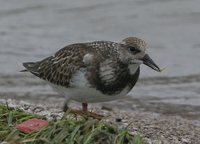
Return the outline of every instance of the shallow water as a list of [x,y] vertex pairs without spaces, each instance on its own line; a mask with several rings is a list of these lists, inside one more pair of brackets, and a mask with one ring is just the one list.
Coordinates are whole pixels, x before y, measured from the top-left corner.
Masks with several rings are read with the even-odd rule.
[[188,1],[184,0],[125,0],[121,1],[111,0],[103,0],[99,1],[89,0],[64,1],[60,0],[22,0],[14,1],[0,0],[0,95],[4,98],[24,99],[38,101],[47,99],[53,100],[58,97],[62,100],[63,98],[55,94],[46,84],[39,80],[34,78],[28,74],[20,74],[19,70],[23,69],[21,63],[25,61],[33,61],[38,60],[53,53],[64,46],[71,43],[98,40],[106,40],[119,41],[128,36],[137,36],[146,40],[149,44],[149,52],[152,58],[160,65],[165,67],[165,71],[161,73],[157,73],[142,65],[141,78],[137,85],[130,94],[130,99],[118,102],[116,103],[120,106],[129,109],[139,108],[145,110],[167,114],[178,115],[188,118],[200,120],[200,66],[199,62],[200,54],[200,1],[196,0],[192,0]]

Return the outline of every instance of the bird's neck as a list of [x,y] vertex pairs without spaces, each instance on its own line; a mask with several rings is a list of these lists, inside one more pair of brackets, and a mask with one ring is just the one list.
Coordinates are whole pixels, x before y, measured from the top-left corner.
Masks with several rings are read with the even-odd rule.
[[140,65],[141,64],[131,64],[128,66],[130,74],[133,75],[135,74],[137,70]]

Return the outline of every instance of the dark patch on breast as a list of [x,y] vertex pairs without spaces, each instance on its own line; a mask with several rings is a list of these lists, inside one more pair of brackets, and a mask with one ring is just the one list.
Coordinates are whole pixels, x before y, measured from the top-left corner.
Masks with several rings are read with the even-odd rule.
[[91,73],[90,77],[89,78],[90,83],[94,86],[92,87],[96,87],[96,89],[100,91],[104,94],[110,95],[119,94],[122,90],[123,92],[124,88],[128,87],[129,91],[130,90],[133,88],[137,81],[139,76],[140,71],[139,67],[137,70],[135,74],[133,75],[131,75],[129,71],[128,66],[122,63],[118,62],[116,66],[115,73],[115,81],[111,82],[113,83],[108,83],[105,81],[101,79],[99,72],[99,64],[95,69],[91,69],[90,73]]

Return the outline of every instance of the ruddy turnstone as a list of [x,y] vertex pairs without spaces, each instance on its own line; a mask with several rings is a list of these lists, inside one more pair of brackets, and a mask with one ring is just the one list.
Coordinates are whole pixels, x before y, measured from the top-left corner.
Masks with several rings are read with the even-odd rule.
[[[65,111],[68,108],[67,105],[71,99],[72,100],[82,103],[83,111],[86,113],[90,113],[91,116],[97,116],[99,115],[94,115],[90,112],[88,112],[87,103],[92,103],[105,102],[114,100],[119,99],[123,99],[129,91],[133,88],[137,81],[140,73],[140,65],[144,64],[157,71],[160,72],[161,70],[154,62],[149,56],[146,52],[147,45],[145,41],[136,37],[128,37],[123,40],[119,43],[108,41],[97,41],[85,43],[77,43],[69,45],[63,48],[58,51],[53,55],[46,58],[40,61],[34,62],[26,62],[22,64],[26,69],[25,71],[29,71],[34,75],[46,81],[59,93],[65,96],[67,100],[64,107]],[[75,113],[81,112],[81,110],[76,110]]]

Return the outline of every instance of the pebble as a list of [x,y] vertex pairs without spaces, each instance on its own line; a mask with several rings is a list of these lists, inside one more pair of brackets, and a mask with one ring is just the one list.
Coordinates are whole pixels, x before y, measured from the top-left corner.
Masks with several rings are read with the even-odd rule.
[[116,118],[115,121],[117,122],[121,122],[123,120],[120,118]]

